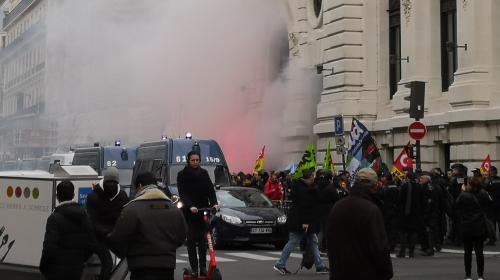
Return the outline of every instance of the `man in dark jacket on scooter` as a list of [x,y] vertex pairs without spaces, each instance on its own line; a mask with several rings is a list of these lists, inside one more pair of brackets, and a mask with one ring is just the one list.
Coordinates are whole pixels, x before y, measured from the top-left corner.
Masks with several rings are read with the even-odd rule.
[[187,245],[190,265],[194,276],[200,275],[207,276],[206,261],[206,256],[207,246],[206,233],[208,229],[201,213],[197,213],[199,208],[208,208],[213,207],[218,209],[217,199],[215,194],[215,190],[212,182],[206,170],[200,167],[201,156],[199,151],[195,150],[188,153],[187,158],[188,163],[186,167],[178,173],[177,182],[180,199],[183,204],[183,211],[188,226]]
[[182,213],[163,192],[157,187],[154,175],[148,172],[138,174],[134,184],[137,194],[135,198],[125,206],[118,220],[112,233],[107,236],[111,250],[121,258],[126,257],[131,275],[131,280],[156,279],[174,280],[174,272],[176,265],[176,249],[184,243],[186,236],[186,225]]

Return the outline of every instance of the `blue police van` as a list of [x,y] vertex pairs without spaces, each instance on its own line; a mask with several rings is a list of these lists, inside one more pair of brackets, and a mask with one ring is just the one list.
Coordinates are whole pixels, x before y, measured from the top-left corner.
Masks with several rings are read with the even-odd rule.
[[187,154],[194,149],[199,149],[201,156],[201,167],[207,170],[212,181],[217,187],[230,186],[230,175],[227,163],[221,148],[215,140],[174,139],[168,138],[162,141],[141,144],[137,150],[137,160],[134,168],[133,181],[138,173],[148,171],[153,173],[157,179],[170,194],[174,195],[178,195],[177,184],[177,174],[187,165]]

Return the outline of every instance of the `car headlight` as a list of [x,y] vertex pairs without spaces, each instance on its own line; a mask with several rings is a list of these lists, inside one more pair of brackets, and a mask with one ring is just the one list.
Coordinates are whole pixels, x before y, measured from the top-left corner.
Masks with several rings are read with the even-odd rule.
[[279,224],[285,224],[287,220],[287,216],[285,215],[283,215],[277,218],[278,225]]
[[221,216],[223,221],[224,221],[231,224],[242,224],[242,222],[240,218],[223,214]]

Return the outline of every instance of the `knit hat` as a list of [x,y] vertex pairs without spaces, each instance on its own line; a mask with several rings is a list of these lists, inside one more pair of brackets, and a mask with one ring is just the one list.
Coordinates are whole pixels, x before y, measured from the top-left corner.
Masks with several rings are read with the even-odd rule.
[[104,179],[103,177],[103,182],[110,181],[114,181],[118,183],[119,181],[119,173],[117,168],[115,167],[110,167],[106,169],[103,173]]
[[373,169],[369,168],[364,168],[360,170],[359,170],[356,176],[355,180],[358,181],[368,181],[375,184],[378,180],[378,177],[376,173]]

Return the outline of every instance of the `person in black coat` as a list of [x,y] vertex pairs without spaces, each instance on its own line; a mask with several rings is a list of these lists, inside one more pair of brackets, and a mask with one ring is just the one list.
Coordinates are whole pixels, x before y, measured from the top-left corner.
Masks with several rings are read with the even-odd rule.
[[[206,267],[206,254],[207,246],[206,233],[208,229],[201,213],[197,213],[199,208],[208,208],[213,207],[218,209],[218,203],[213,184],[207,171],[200,167],[200,153],[196,150],[188,153],[187,158],[188,163],[186,167],[178,173],[177,180],[179,195],[183,205],[183,211],[189,230],[187,237],[187,244],[189,260],[193,275],[197,276],[199,271],[199,275],[205,276],[207,272]],[[197,255],[197,248],[198,250],[198,258]]]
[[457,200],[456,205],[456,209],[459,220],[459,228],[464,246],[464,260],[466,279],[471,279],[472,249],[474,249],[476,256],[478,278],[482,278],[484,271],[484,264],[483,243],[486,238],[487,233],[486,228],[486,213],[492,202],[492,199],[486,191],[481,189],[482,183],[480,177],[473,177],[468,179],[468,184],[463,186],[462,191]]
[[314,183],[314,169],[309,170],[304,170],[302,178],[292,181],[292,187],[290,197],[292,201],[292,205],[286,221],[289,232],[289,239],[282,252],[280,258],[274,266],[273,269],[283,275],[291,273],[286,268],[286,264],[291,253],[300,243],[303,238],[307,237],[307,244],[308,248],[312,253],[314,257],[314,263],[316,267],[316,272],[320,274],[326,274],[329,270],[322,262],[319,251],[317,234],[319,230],[319,217],[317,207],[319,199],[319,192]]
[[[497,169],[494,165],[490,167],[488,182],[487,186],[487,190],[493,200],[493,206],[490,212],[490,218],[493,222],[495,226],[495,229],[500,227],[500,178],[498,175]],[[489,245],[494,245],[496,240],[497,239],[493,239],[488,242]]]
[[150,172],[138,173],[134,185],[137,196],[125,206],[113,230],[108,236],[108,241],[113,251],[121,258],[126,258],[128,267],[131,272],[131,280],[148,280],[155,279],[174,280],[174,272],[176,265],[176,251],[184,242],[186,238],[186,224],[182,213],[164,192],[158,188],[154,175]]
[[326,170],[321,169],[316,172],[316,183],[319,193],[318,206],[318,212],[320,224],[320,231],[319,235],[320,245],[320,251],[325,252],[327,247],[326,246],[326,242],[327,240],[325,236],[326,232],[326,224],[327,218],[332,209],[335,204],[339,199],[339,196],[335,187],[332,182],[333,176],[332,171]]
[[409,170],[406,174],[406,182],[401,187],[400,195],[398,205],[398,211],[399,215],[397,224],[401,237],[401,250],[397,256],[402,258],[405,257],[406,249],[409,248],[409,256],[410,258],[414,257],[415,244],[418,238],[418,233],[423,227],[423,216],[425,204],[425,196],[424,198],[422,187],[415,182],[415,174]]
[[371,169],[365,168],[358,171],[352,188],[349,195],[335,204],[328,218],[327,230],[328,246],[328,253],[331,269],[330,280],[387,280],[393,278],[393,271],[388,240],[384,224],[384,218],[375,194],[377,183],[377,174]]
[[103,173],[103,179],[95,186],[93,190],[88,196],[86,202],[86,208],[96,234],[97,240],[104,257],[101,260],[102,269],[101,270],[101,278],[106,279],[110,276],[113,264],[112,258],[107,245],[107,236],[113,229],[118,219],[125,204],[127,204],[129,200],[127,195],[124,191],[120,189],[119,180],[119,173],[117,168],[113,167],[108,167]]
[[391,252],[395,249],[397,243],[398,237],[397,225],[398,211],[398,205],[400,189],[394,182],[393,177],[390,173],[385,175],[384,184],[384,188],[380,192],[380,197],[384,204],[383,210],[385,225],[388,236]]
[[47,280],[80,280],[83,271],[84,263],[91,255],[94,252],[99,254],[96,238],[89,219],[84,208],[72,200],[74,197],[74,185],[69,181],[63,181],[57,185],[56,190],[57,200],[61,203],[55,209],[53,213],[48,217],[47,221],[42,253],[39,269]]

